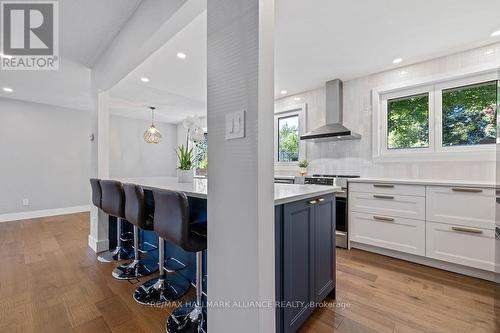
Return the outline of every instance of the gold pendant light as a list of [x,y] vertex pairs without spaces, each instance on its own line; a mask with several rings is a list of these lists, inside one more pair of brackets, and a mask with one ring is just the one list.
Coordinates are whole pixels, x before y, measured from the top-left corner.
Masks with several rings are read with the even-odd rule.
[[143,136],[146,143],[159,144],[162,138],[162,137],[161,133],[157,130],[154,124],[154,112],[156,108],[154,107],[150,107],[152,114],[152,122],[150,127],[145,131]]

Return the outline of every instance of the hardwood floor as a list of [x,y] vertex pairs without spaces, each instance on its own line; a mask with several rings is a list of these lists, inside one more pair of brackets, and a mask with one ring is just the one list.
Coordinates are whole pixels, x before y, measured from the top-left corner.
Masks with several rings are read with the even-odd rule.
[[[115,265],[98,263],[92,251],[87,247],[88,225],[88,214],[69,215],[7,223],[0,223],[0,332],[163,332],[165,319],[171,309],[163,309],[144,307],[136,304],[131,295],[136,286],[126,281],[117,281],[110,276]],[[311,319],[302,327],[301,332],[499,332],[495,326],[494,305],[494,284],[479,280],[357,250],[339,250],[337,257],[337,302],[329,301],[329,307],[317,309]]]

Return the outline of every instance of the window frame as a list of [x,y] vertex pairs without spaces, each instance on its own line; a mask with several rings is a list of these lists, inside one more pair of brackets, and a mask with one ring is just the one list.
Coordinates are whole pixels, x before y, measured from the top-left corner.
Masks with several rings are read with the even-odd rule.
[[[444,160],[462,160],[481,161],[495,159],[492,154],[495,150],[495,144],[442,147],[442,91],[448,89],[483,83],[500,79],[496,68],[482,66],[470,71],[460,71],[452,74],[435,76],[424,80],[414,80],[383,87],[372,89],[372,145],[373,159],[377,161]],[[388,130],[387,117],[387,100],[420,94],[429,92],[429,148],[387,149],[387,134]]]
[[[406,89],[395,92],[384,94],[382,96],[381,103],[383,112],[382,115],[382,130],[381,145],[382,154],[388,156],[406,154],[416,154],[414,155],[429,153],[433,151],[434,143],[434,137],[431,133],[434,126],[434,120],[432,116],[434,109],[434,93],[428,90],[430,86],[423,86],[421,87]],[[428,94],[429,101],[428,102],[429,108],[428,112],[429,134],[429,144],[427,148],[410,148],[388,149],[388,100],[414,96],[423,94]]]
[[294,116],[298,116],[299,130],[299,137],[306,133],[306,104],[299,104],[297,105],[293,105],[280,110],[275,111],[274,116],[274,148],[273,152],[274,156],[274,164],[277,166],[297,166],[300,160],[305,160],[307,155],[306,152],[306,142],[299,139],[299,154],[298,161],[287,162],[283,162],[278,160],[279,130],[279,118],[285,118]]
[[[469,151],[476,152],[491,151],[491,146],[494,146],[494,144],[451,146],[443,146],[442,111],[442,94],[443,90],[464,87],[492,81],[497,81],[497,87],[498,85],[498,78],[491,78],[491,76],[486,74],[487,75],[482,75],[441,83],[435,85],[436,95],[436,112],[435,116],[436,120],[436,136],[438,139],[438,145],[436,145],[436,152],[464,152]],[[498,106],[497,108],[497,115],[498,113]]]

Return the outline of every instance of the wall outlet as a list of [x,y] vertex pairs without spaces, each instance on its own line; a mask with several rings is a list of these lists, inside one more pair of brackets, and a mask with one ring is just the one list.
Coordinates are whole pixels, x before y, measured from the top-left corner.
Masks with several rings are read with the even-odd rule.
[[30,202],[28,198],[25,198],[22,200],[23,206],[29,206],[30,204]]

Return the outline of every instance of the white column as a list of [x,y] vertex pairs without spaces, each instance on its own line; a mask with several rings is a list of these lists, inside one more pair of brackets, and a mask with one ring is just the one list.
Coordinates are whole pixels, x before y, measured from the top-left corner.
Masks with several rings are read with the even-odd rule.
[[[109,177],[109,91],[99,92],[95,89],[94,94],[94,107],[92,111],[91,120],[91,129],[94,136],[94,140],[91,144],[91,176],[97,178],[104,179]],[[108,227],[108,216],[91,204],[90,223],[89,245],[96,253],[109,250]]]
[[[274,248],[273,123],[274,71],[273,58],[274,0],[209,0],[208,5],[208,138],[209,145],[208,230],[208,300],[220,302],[249,302],[264,301],[274,302]],[[274,309],[258,308],[208,308],[208,331],[221,333],[228,332],[275,332]],[[246,136],[240,139],[225,140],[225,118],[227,114],[241,110],[246,110],[245,128]]]

